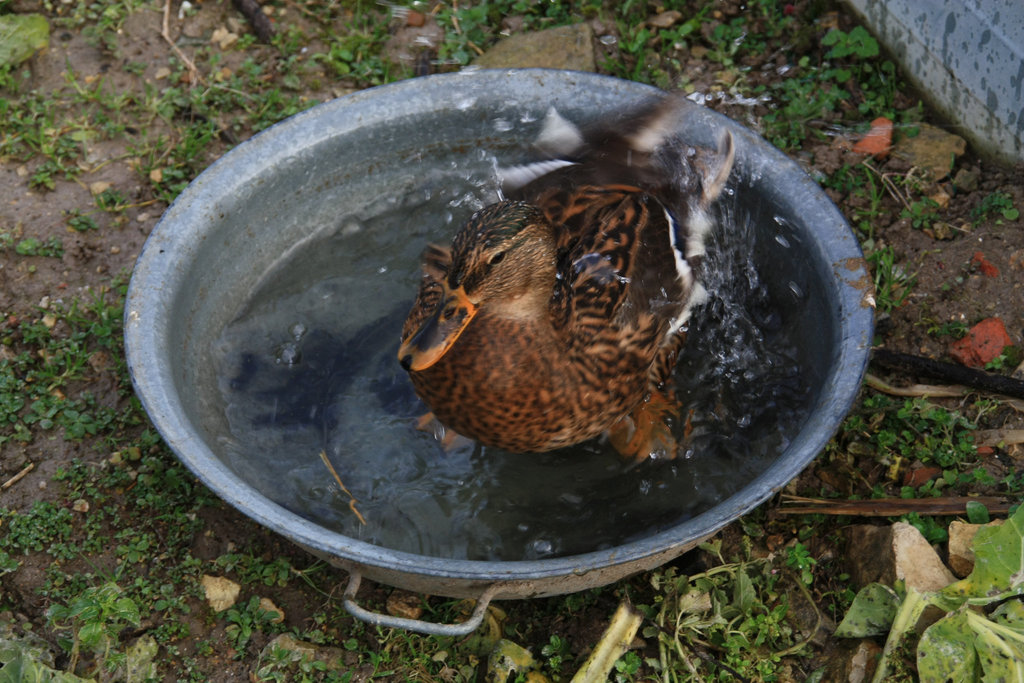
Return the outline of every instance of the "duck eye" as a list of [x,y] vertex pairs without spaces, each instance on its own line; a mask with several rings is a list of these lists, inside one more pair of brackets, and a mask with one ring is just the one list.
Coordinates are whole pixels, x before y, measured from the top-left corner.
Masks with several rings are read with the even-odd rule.
[[506,254],[505,250],[497,253],[490,257],[488,261],[488,265],[492,266],[497,264],[501,262],[504,258]]

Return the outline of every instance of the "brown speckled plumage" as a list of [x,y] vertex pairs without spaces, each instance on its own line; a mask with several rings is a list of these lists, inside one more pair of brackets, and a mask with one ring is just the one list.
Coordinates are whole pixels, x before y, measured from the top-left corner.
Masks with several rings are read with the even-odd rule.
[[[399,354],[417,392],[442,424],[468,437],[511,451],[547,451],[593,438],[628,419],[670,376],[686,332],[678,329],[699,283],[679,271],[692,213],[707,206],[701,189],[710,182],[720,185],[712,193],[717,196],[731,165],[731,138],[712,176],[686,179],[694,188],[656,176],[648,152],[636,152],[643,165],[630,167],[629,136],[603,130],[586,141],[574,164],[533,178],[506,200],[477,212],[456,234],[451,248],[428,247],[419,294],[402,330],[403,344]],[[625,121],[637,130],[672,113],[671,102],[662,102]],[[686,270],[695,269],[701,254],[692,249]]]

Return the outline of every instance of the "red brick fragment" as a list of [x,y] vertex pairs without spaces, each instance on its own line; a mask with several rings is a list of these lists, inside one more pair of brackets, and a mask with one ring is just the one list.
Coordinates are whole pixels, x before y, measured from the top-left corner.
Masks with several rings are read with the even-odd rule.
[[904,476],[903,485],[906,486],[919,487],[938,476],[942,473],[941,468],[933,466],[923,466],[925,467],[914,468],[907,471]]
[[1005,347],[1011,345],[1012,341],[1009,336],[1002,320],[998,318],[988,318],[980,322],[970,329],[966,336],[952,344],[949,352],[951,357],[958,362],[969,367],[982,367],[1000,355]]
[[983,252],[977,250],[974,254],[971,261],[972,265],[977,265],[983,275],[994,278],[999,276],[1000,272],[998,268],[985,258]]
[[879,117],[871,122],[871,127],[867,134],[853,146],[853,152],[871,155],[879,159],[884,158],[889,152],[892,145],[893,123],[889,118]]

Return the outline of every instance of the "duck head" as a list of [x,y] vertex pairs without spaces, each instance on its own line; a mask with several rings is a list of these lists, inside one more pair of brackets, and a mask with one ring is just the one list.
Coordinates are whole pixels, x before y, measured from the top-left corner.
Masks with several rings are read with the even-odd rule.
[[505,318],[526,318],[543,314],[551,298],[556,268],[556,249],[553,228],[537,208],[524,202],[503,201],[478,211],[460,230],[454,238],[447,273],[435,283],[440,289],[440,297],[436,305],[419,325],[404,335],[398,354],[401,365],[408,371],[422,371],[437,363],[451,348],[476,317],[482,314]]

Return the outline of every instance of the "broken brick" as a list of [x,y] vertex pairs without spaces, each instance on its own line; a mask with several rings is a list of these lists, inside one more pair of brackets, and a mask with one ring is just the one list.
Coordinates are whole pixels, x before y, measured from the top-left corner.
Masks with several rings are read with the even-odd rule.
[[998,277],[1000,273],[999,269],[984,257],[984,255],[980,250],[974,253],[971,261],[972,265],[977,265],[982,274],[989,277]]
[[966,336],[952,344],[949,352],[951,357],[958,362],[969,367],[981,367],[998,357],[1006,346],[1010,346],[1012,342],[1002,320],[998,318],[988,318],[978,323],[969,330]]

